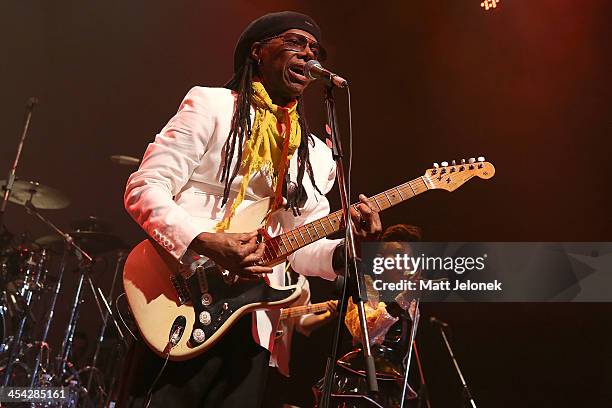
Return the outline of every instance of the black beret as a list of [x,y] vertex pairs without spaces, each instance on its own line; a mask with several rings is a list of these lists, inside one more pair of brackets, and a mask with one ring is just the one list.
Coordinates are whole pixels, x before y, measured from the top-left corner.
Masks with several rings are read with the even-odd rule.
[[236,45],[234,55],[234,73],[237,73],[244,64],[246,59],[250,53],[250,50],[253,43],[279,34],[290,29],[300,29],[312,34],[319,43],[321,42],[321,30],[314,20],[310,17],[301,13],[290,11],[282,11],[284,12],[269,13],[251,22],[242,33]]

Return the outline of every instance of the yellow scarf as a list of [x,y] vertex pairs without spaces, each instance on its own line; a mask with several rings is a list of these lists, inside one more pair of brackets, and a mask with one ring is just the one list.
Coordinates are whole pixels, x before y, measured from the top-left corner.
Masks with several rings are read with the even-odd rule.
[[243,176],[239,192],[232,204],[230,211],[216,226],[216,230],[220,232],[226,230],[229,226],[236,209],[243,200],[250,179],[253,174],[260,171],[268,177],[275,192],[274,206],[271,210],[278,208],[282,203],[282,192],[285,176],[291,157],[300,144],[301,136],[301,131],[298,120],[297,102],[292,102],[286,107],[275,105],[260,82],[253,82],[252,86],[254,93],[251,101],[255,112],[255,119],[253,124],[251,137],[247,139],[243,148],[243,159],[241,163],[240,174]]

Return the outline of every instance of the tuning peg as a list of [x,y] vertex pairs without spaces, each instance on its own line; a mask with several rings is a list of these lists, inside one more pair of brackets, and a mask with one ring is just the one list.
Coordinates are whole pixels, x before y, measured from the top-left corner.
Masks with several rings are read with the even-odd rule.
[[433,165],[434,169],[435,167],[436,169],[440,167],[438,163],[436,162],[434,162]]
[[440,164],[444,167],[447,167],[448,166],[448,162],[444,161]]
[[481,156],[477,158],[477,161],[480,162],[484,162],[485,160],[486,159],[482,156]]
[[466,162],[466,160],[465,159],[461,159],[461,164],[465,164]]
[[473,158],[469,158],[468,163],[472,164],[476,162],[476,159],[472,157]]
[[451,165],[454,166],[456,165],[456,160],[452,160]]

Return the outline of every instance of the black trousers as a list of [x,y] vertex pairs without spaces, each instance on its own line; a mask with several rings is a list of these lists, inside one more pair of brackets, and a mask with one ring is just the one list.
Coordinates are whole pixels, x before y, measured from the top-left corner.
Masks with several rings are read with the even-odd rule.
[[[155,387],[149,408],[175,407],[188,408],[236,408],[261,408],[268,373],[269,351],[254,343],[251,331],[251,314],[239,320],[236,324],[212,349],[193,359],[182,362],[169,362],[162,376]],[[133,347],[130,366],[125,372],[122,386],[124,397],[119,407],[142,408],[146,395],[163,364],[163,360],[148,349],[140,340]]]

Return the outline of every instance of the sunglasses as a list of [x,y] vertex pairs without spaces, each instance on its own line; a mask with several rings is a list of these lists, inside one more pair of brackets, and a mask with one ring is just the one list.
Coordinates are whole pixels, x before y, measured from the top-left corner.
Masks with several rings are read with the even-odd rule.
[[260,43],[266,43],[275,39],[282,39],[283,43],[283,49],[297,53],[305,51],[307,46],[308,46],[315,59],[321,61],[325,59],[326,55],[325,51],[317,41],[311,41],[306,37],[296,33],[286,33],[278,35],[261,40]]

